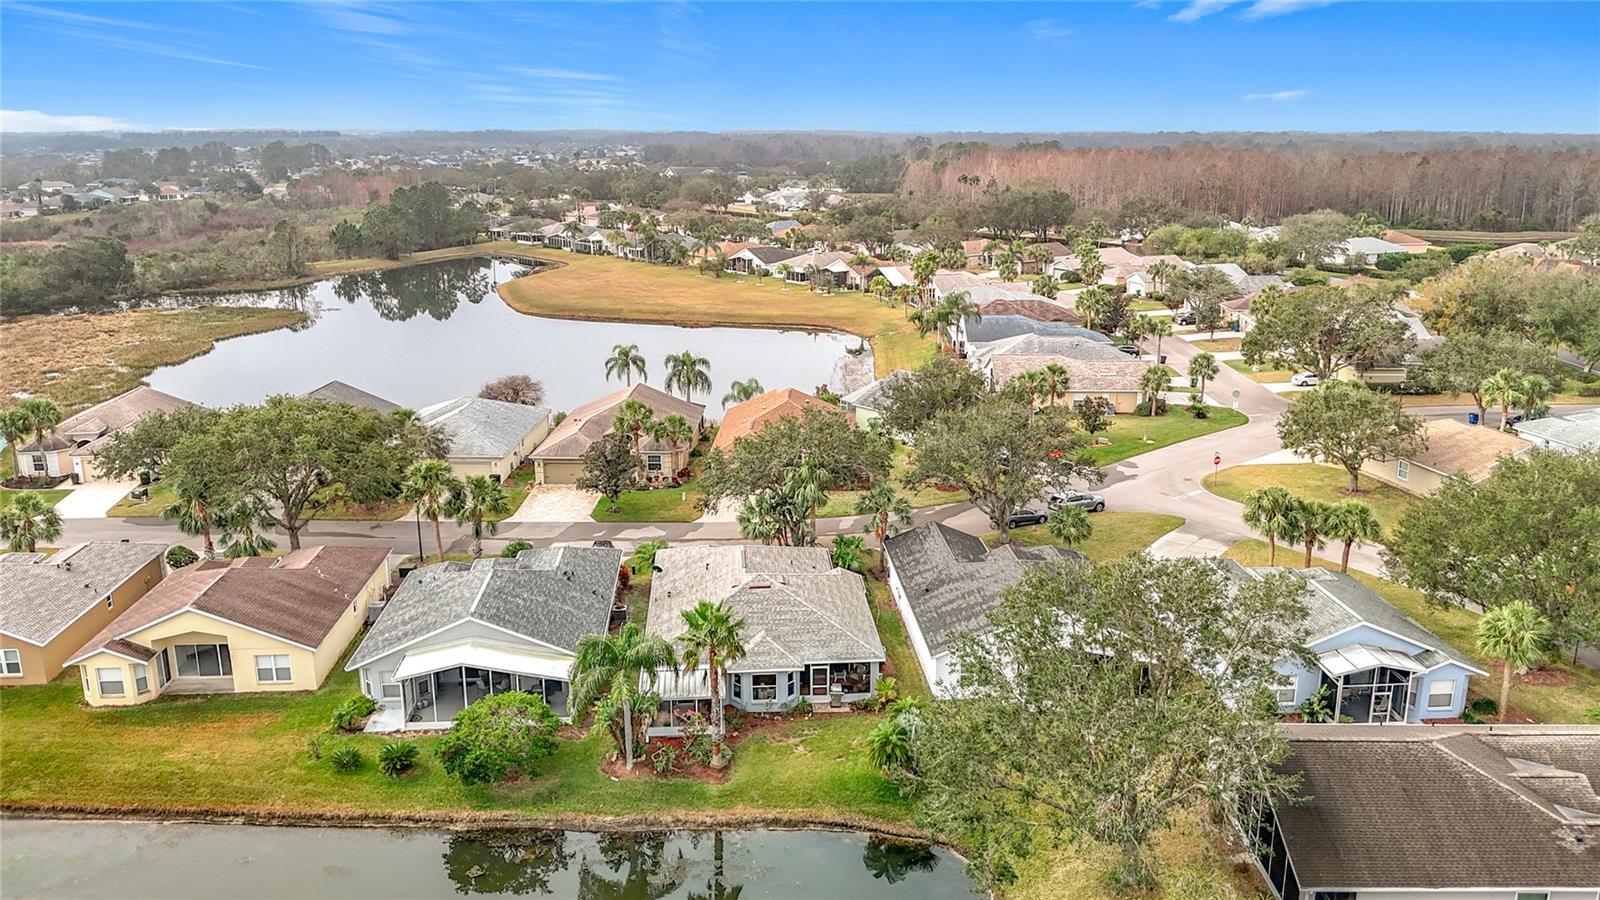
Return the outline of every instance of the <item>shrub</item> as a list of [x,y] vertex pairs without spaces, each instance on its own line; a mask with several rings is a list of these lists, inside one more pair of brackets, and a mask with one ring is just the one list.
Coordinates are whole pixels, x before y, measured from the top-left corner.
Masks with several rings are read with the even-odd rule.
[[561,722],[542,698],[519,692],[508,692],[479,700],[456,715],[452,729],[440,740],[437,751],[446,772],[468,785],[499,782],[514,770],[528,776],[537,775],[536,763],[555,752],[554,735]]
[[362,766],[364,759],[358,748],[346,745],[335,749],[329,756],[330,763],[336,771],[344,773],[354,772]]
[[532,549],[533,545],[525,540],[518,539],[510,542],[503,549],[500,555],[505,558],[515,558],[522,550]]
[[175,570],[194,564],[199,560],[199,556],[191,549],[183,545],[175,545],[167,551],[165,558],[168,566]]
[[[1150,417],[1151,413],[1150,401],[1147,400],[1139,403],[1136,407],[1135,414],[1139,416]],[[1155,398],[1155,416],[1165,415],[1168,411],[1168,404],[1166,400],[1162,398]]]
[[378,768],[388,777],[397,778],[414,767],[419,753],[418,746],[414,743],[399,741],[390,741],[381,748],[378,755]]
[[377,703],[367,696],[359,694],[350,698],[335,710],[331,718],[331,726],[335,729],[342,731],[354,731],[360,722],[375,711],[377,707]]
[[316,760],[321,760],[325,753],[325,737],[321,733],[312,735],[307,744],[307,752],[311,759]]
[[708,766],[712,759],[711,727],[705,719],[696,713],[686,715],[681,730],[685,738],[685,743],[682,753],[690,762]]
[[1576,395],[1583,397],[1600,397],[1600,384],[1584,384],[1576,388]]
[[1466,724],[1480,724],[1490,718],[1497,716],[1499,711],[1498,703],[1493,697],[1481,697],[1469,701],[1463,709],[1461,717]]
[[679,748],[672,744],[662,743],[650,756],[652,767],[656,775],[664,775],[678,769],[680,753]]
[[1287,279],[1291,284],[1299,287],[1328,284],[1328,280],[1325,276],[1313,271],[1302,270],[1294,273]]
[[1198,391],[1194,391],[1189,394],[1189,401],[1187,407],[1188,412],[1196,419],[1206,419],[1209,415],[1209,409]]

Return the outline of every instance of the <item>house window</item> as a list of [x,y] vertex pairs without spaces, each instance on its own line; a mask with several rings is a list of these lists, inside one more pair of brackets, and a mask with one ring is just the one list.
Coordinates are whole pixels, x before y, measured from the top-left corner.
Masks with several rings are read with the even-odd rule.
[[1549,893],[1542,891],[1523,891],[1516,894],[1516,900],[1549,900]]
[[742,699],[742,683],[743,679],[741,675],[735,674],[731,676],[731,693],[733,698],[738,699]]
[[96,674],[100,696],[124,696],[123,670],[119,667],[102,667],[96,669]]
[[274,655],[255,655],[255,663],[258,683],[277,683],[288,682],[292,680],[289,657],[286,653]]
[[1455,679],[1442,679],[1430,683],[1427,701],[1428,710],[1444,710],[1452,707],[1455,693]]
[[1297,694],[1297,679],[1291,677],[1281,682],[1274,688],[1275,698],[1279,706],[1286,706],[1294,704]]
[[178,675],[182,676],[215,677],[232,675],[231,660],[228,644],[189,644],[174,646],[177,662]]
[[150,689],[148,675],[148,667],[144,664],[135,664],[133,668],[137,693],[141,694],[148,693]]
[[752,676],[752,701],[771,701],[776,700],[777,688],[777,676],[774,672],[766,674],[757,674]]
[[168,650],[164,647],[157,658],[157,672],[160,685],[164,686],[172,679]]
[[20,649],[9,649],[0,650],[0,675],[9,676],[22,676],[22,666],[20,658]]
[[646,467],[648,471],[655,472],[661,472],[663,467],[661,455],[650,455],[646,457]]
[[1408,460],[1400,460],[1397,464],[1397,469],[1396,473],[1399,480],[1408,480],[1409,474],[1410,464]]
[[46,459],[43,454],[35,454],[31,456],[32,467],[35,472],[45,472],[47,468]]
[[787,677],[786,697],[795,697],[797,684],[797,672],[788,672]]

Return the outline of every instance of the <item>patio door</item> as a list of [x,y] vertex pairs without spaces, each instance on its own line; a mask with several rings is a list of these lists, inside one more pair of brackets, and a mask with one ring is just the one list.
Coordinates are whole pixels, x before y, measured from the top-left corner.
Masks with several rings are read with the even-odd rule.
[[829,672],[829,665],[823,664],[821,665],[811,665],[810,670],[810,676],[809,693],[813,696],[827,696],[829,688],[828,682]]

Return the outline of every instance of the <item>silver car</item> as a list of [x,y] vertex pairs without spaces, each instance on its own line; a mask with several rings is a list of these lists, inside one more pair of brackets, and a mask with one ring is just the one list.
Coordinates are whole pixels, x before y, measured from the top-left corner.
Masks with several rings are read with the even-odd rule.
[[1091,512],[1099,512],[1104,510],[1106,505],[1104,496],[1083,491],[1069,490],[1050,495],[1047,499],[1048,506],[1052,509],[1059,509],[1066,506],[1081,508]]

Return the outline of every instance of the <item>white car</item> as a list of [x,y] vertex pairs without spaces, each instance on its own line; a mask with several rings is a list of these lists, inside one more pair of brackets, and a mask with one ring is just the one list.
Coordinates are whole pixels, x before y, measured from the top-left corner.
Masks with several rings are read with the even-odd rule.
[[1320,379],[1316,374],[1309,372],[1301,372],[1293,375],[1290,380],[1291,385],[1299,387],[1315,387],[1320,383]]

